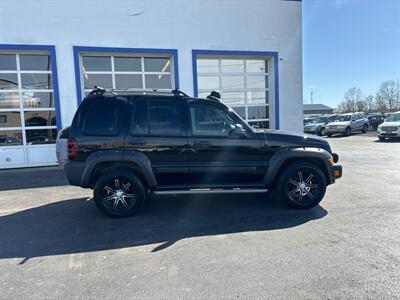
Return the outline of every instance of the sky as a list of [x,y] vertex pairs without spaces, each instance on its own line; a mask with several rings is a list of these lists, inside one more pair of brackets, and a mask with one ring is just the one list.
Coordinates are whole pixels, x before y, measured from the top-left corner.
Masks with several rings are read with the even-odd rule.
[[335,107],[343,100],[345,91],[354,86],[362,89],[364,96],[375,95],[381,83],[386,80],[400,79],[400,0],[303,0],[303,95],[304,103],[310,103],[310,94],[313,90],[313,103],[320,103]]

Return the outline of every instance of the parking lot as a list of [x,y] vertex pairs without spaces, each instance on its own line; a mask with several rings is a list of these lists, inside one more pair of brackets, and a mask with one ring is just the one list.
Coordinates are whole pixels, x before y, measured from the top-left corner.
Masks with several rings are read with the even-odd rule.
[[106,218],[99,213],[90,199],[91,191],[69,186],[59,168],[7,171],[0,171],[0,298],[176,298],[367,298],[376,299],[400,297],[400,142],[378,142],[373,134],[361,134],[348,137],[329,138],[334,152],[338,152],[345,176],[330,188],[320,206],[310,210],[292,210],[264,195],[159,197],[149,200],[139,214],[132,218],[118,220]]

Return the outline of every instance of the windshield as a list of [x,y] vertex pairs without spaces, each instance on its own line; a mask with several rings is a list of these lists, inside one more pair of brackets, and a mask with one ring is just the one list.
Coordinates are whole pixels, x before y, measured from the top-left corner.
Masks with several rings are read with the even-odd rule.
[[335,122],[350,121],[351,119],[351,115],[341,115],[337,117],[335,121]]
[[389,116],[386,120],[386,122],[399,122],[400,120],[400,113],[395,113],[397,114],[393,114]]
[[327,119],[326,117],[319,117],[314,119],[310,122],[313,123],[325,123]]

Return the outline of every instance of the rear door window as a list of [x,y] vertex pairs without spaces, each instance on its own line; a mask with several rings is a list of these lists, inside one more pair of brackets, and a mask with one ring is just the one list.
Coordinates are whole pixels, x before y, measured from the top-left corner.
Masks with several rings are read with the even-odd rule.
[[131,134],[134,135],[148,135],[148,116],[147,105],[147,101],[139,101],[135,104],[134,109],[134,111],[132,115],[131,128]]
[[101,101],[93,103],[89,110],[85,121],[84,128],[84,135],[103,136],[111,136],[119,134],[119,124],[118,122],[120,113],[121,103],[116,101]]
[[174,136],[181,135],[181,116],[179,103],[175,101],[150,101],[148,110],[149,122],[149,134],[151,135]]

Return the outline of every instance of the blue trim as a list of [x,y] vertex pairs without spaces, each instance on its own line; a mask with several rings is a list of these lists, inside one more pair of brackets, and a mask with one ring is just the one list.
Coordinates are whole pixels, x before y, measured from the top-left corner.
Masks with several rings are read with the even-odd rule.
[[61,108],[59,94],[58,77],[55,46],[51,45],[30,45],[8,44],[0,44],[0,50],[12,50],[19,51],[23,50],[38,51],[48,51],[50,56],[52,72],[53,86],[55,102],[56,122],[57,129],[59,130],[62,128],[61,113]]
[[178,59],[178,53],[177,49],[164,49],[142,48],[132,48],[110,47],[102,47],[80,46],[73,46],[74,64],[77,95],[77,101],[79,105],[83,99],[82,94],[82,90],[80,74],[79,53],[82,52],[94,52],[113,53],[118,52],[127,53],[150,54],[167,54],[173,57],[174,78],[175,84],[175,88],[179,89],[179,82]]
[[275,129],[280,129],[279,104],[279,67],[278,52],[272,51],[243,51],[221,50],[196,50],[192,50],[192,58],[193,78],[193,82],[194,96],[197,97],[198,95],[197,69],[197,63],[196,63],[198,55],[218,55],[225,56],[229,55],[236,56],[258,56],[267,57],[265,56],[273,57],[274,61],[274,79],[275,99],[274,103],[275,113]]

